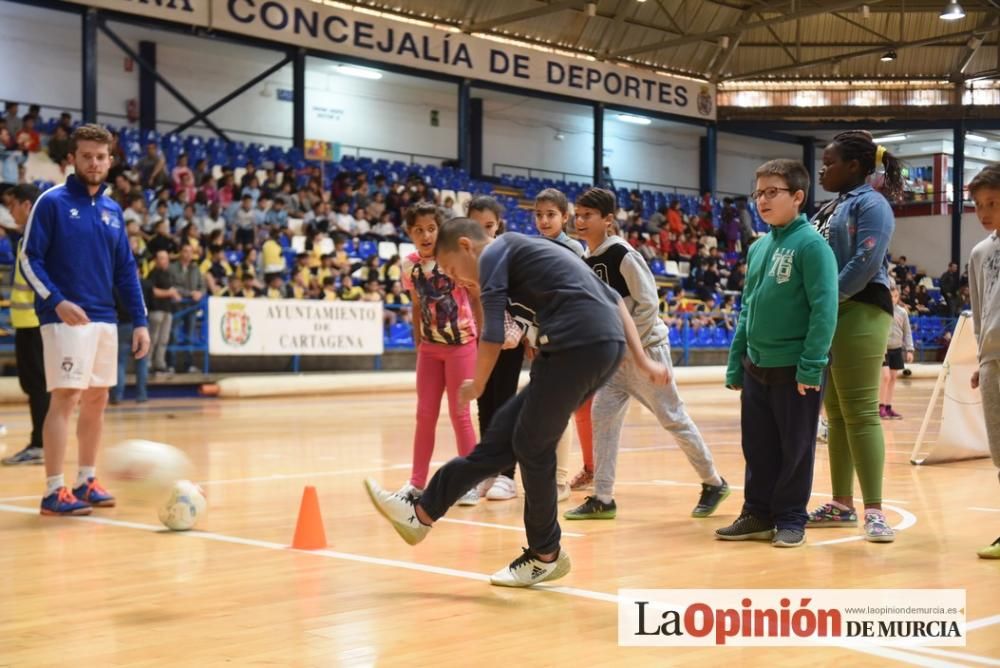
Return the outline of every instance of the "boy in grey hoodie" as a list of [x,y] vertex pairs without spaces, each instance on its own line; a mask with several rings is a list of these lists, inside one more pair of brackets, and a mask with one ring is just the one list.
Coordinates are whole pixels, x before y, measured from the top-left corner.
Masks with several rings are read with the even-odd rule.
[[[632,363],[626,361],[608,382],[594,396],[592,412],[595,459],[595,493],[580,506],[563,514],[566,519],[613,519],[617,514],[613,496],[617,459],[622,429],[630,398],[634,397],[655,414],[663,428],[671,432],[701,479],[702,489],[698,503],[691,514],[695,517],[708,517],[730,493],[730,488],[717,472],[710,452],[696,426],[688,415],[672,377],[669,384],[657,386],[645,379]],[[588,243],[588,250],[584,259],[600,279],[621,295],[638,331],[647,356],[665,365],[672,373],[668,329],[659,316],[659,299],[653,275],[641,255],[619,236],[611,236],[609,230],[615,209],[615,195],[609,191],[593,187],[576,200],[576,224],[578,235]]]
[[[974,326],[978,343],[979,370],[971,378],[971,387],[980,389],[990,449],[994,464],[1000,469],[1000,237],[997,230],[1000,225],[1000,165],[994,164],[983,169],[969,184],[969,193],[975,202],[977,215],[982,225],[991,234],[972,249],[969,264],[969,284]],[[981,558],[1000,559],[1000,537],[993,543],[977,552]]]

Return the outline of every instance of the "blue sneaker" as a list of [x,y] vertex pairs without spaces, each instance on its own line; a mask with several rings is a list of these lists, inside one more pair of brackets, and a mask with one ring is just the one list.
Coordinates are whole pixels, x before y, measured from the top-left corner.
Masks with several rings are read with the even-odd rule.
[[95,477],[91,477],[84,483],[73,490],[73,495],[92,506],[102,508],[109,508],[115,506],[115,498],[99,483]]
[[2,460],[2,464],[7,466],[26,465],[38,465],[42,464],[44,460],[42,447],[33,447],[29,445],[24,448],[20,451]]
[[70,490],[65,486],[59,488],[57,491],[44,497],[41,502],[41,514],[52,516],[70,516],[89,515],[92,511],[91,506],[87,503],[76,498]]

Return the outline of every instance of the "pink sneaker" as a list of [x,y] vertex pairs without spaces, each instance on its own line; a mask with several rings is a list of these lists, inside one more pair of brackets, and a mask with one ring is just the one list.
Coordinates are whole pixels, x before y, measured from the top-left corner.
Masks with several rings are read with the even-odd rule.
[[903,419],[903,416],[897,413],[893,410],[891,406],[886,406],[885,415],[886,418],[892,420],[899,420]]
[[879,414],[881,419],[889,419],[889,415],[888,415],[886,406],[884,405],[880,405],[879,408]]

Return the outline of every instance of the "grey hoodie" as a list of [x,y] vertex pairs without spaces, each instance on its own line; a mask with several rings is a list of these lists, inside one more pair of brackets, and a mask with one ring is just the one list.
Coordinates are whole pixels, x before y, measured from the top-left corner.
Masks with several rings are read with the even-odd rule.
[[1000,239],[996,230],[974,247],[971,253],[969,265],[969,285],[974,326],[977,335],[979,359],[980,364],[1000,359]]
[[644,349],[669,344],[669,331],[659,315],[659,300],[654,276],[642,256],[621,237],[611,236],[594,251],[585,254],[584,260],[595,272],[599,278],[622,296],[637,329]]

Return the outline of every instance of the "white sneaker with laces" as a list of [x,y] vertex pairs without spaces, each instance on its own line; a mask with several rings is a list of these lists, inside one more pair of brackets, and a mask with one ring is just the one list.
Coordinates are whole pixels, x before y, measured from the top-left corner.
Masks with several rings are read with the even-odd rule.
[[415,501],[422,497],[423,489],[417,487],[408,482],[396,492],[397,494],[408,497]]
[[480,497],[486,497],[487,493],[493,484],[497,477],[490,477],[481,482],[477,487]]
[[510,500],[517,498],[516,484],[515,480],[504,475],[499,474],[486,494],[487,500]]
[[457,501],[456,505],[461,506],[474,506],[478,505],[480,498],[478,486],[472,488],[467,492]]
[[416,545],[424,539],[432,527],[422,524],[416,516],[415,501],[410,497],[382,489],[373,479],[369,478],[364,481],[365,488],[373,504],[382,516],[386,518],[401,537],[410,545]]
[[561,502],[570,499],[571,489],[569,482],[561,484],[557,484],[557,502]]
[[528,549],[524,549],[523,554],[508,565],[492,575],[490,581],[492,585],[510,587],[528,587],[546,581],[558,579],[568,574],[571,568],[570,558],[566,552],[560,549],[558,556],[553,562],[543,562]]

